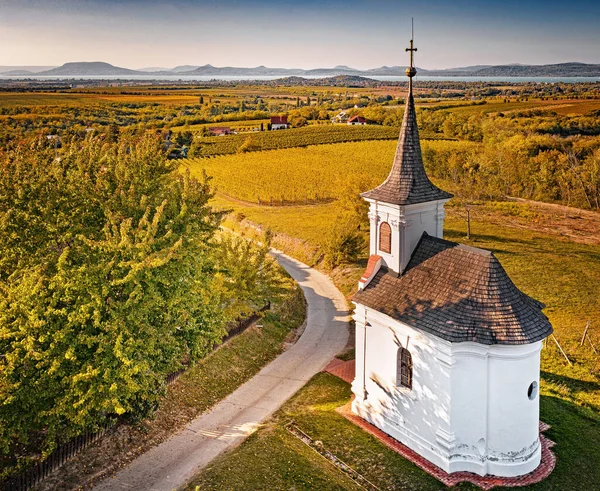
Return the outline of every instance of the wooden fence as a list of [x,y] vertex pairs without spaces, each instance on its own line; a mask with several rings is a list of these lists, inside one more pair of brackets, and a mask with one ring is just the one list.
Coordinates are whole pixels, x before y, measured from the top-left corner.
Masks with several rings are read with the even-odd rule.
[[28,490],[45,479],[50,473],[62,466],[65,462],[73,457],[83,449],[100,439],[112,425],[108,424],[96,432],[90,432],[80,435],[74,439],[66,443],[61,445],[45,460],[36,464],[19,475],[8,479],[4,483],[0,483],[1,489],[5,491],[24,491]]
[[[56,450],[49,455],[44,461],[38,463],[27,469],[19,475],[7,479],[0,483],[0,489],[3,491],[27,491],[44,480],[47,476],[81,451],[101,438],[114,425],[109,423],[96,432],[90,432],[83,434],[64,444],[58,446]],[[270,309],[270,301],[264,307],[254,314],[244,319],[239,320],[228,332],[219,345],[215,346],[215,349],[232,338],[242,333],[261,318],[264,312]],[[186,367],[167,376],[166,381],[167,385],[173,384],[185,371]]]

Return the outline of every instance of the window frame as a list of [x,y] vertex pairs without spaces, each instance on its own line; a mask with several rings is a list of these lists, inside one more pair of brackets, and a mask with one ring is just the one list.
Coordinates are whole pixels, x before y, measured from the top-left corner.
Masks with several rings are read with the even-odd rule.
[[[383,220],[379,227],[379,234],[378,247],[379,251],[389,254],[391,254],[392,246],[392,231],[391,227],[389,223]],[[383,247],[384,244],[382,240],[383,235],[382,230],[385,226],[388,236],[388,240],[385,241],[386,248]]]
[[399,347],[397,354],[397,386],[410,390],[412,390],[413,384],[413,366],[412,355],[409,350],[403,347]]

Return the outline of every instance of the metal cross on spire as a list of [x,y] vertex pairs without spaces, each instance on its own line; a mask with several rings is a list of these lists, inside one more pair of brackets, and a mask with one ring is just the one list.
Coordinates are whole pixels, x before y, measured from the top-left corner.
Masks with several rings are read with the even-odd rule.
[[405,51],[410,53],[410,66],[406,70],[406,74],[411,80],[415,76],[417,72],[414,66],[414,52],[418,51],[414,46],[414,26],[412,18],[411,20],[411,33],[410,48],[406,48]]

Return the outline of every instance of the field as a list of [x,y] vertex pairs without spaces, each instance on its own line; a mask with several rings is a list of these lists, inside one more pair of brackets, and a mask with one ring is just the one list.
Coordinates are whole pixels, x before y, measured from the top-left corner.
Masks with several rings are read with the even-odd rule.
[[[379,184],[387,176],[397,144],[395,140],[372,141],[331,144],[221,156],[208,159],[188,159],[182,161],[183,166],[190,169],[191,175],[199,175],[204,171],[214,178],[215,187],[225,195],[253,203],[304,203],[328,200],[337,197],[347,180],[360,181],[366,189]],[[443,148],[445,151],[464,152],[478,145],[470,142],[434,141],[423,140],[422,144],[425,157]],[[312,134],[322,134],[323,128],[316,127],[312,132],[302,134],[308,138]],[[397,134],[399,129],[387,128],[386,132],[381,135]],[[368,133],[357,127],[356,137]],[[342,131],[339,135],[346,136],[348,131]],[[387,127],[372,127],[383,130]],[[223,140],[228,137],[219,137]]]
[[[358,126],[336,125],[315,125],[287,130],[255,132],[248,134],[243,134],[201,138],[197,138],[195,142],[199,145],[201,155],[205,156],[231,154],[261,150],[268,150],[286,148],[306,147],[312,145],[369,140],[386,140],[397,139],[399,128],[387,126]],[[221,165],[229,165],[229,162],[219,161]]]

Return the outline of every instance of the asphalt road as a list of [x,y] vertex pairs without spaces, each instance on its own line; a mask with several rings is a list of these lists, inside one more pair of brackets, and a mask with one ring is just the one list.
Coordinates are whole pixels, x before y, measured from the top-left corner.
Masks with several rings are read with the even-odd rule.
[[94,489],[103,490],[171,491],[184,485],[205,466],[221,453],[238,445],[278,409],[314,375],[325,367],[329,361],[345,347],[348,339],[348,314],[345,299],[327,276],[282,253],[275,251],[273,253],[279,262],[300,285],[308,303],[307,326],[299,340],[251,379],[207,412],[201,415],[182,430],[166,441],[139,457],[115,475],[100,482]]

